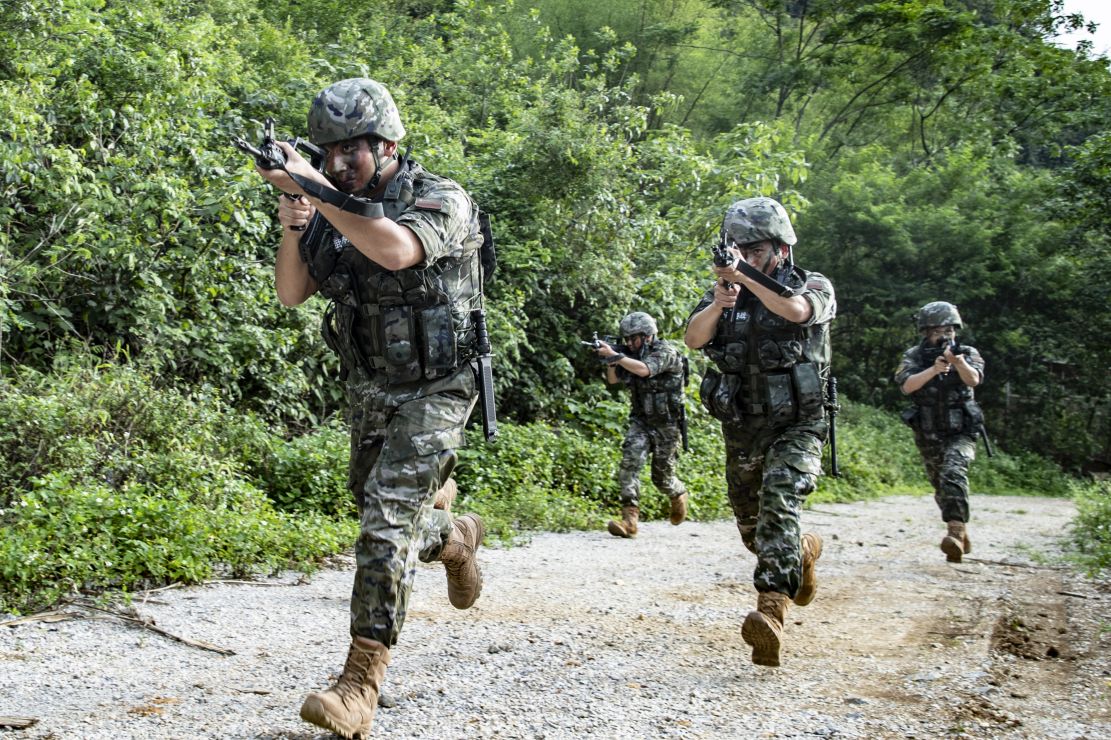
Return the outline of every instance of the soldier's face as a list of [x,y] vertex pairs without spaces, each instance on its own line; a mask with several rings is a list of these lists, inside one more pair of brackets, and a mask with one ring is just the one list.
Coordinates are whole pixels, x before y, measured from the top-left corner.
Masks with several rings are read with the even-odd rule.
[[766,274],[771,274],[777,268],[782,257],[778,246],[771,241],[762,241],[748,244],[738,247],[738,251],[742,259],[752,267]]
[[326,170],[338,188],[345,193],[356,193],[364,190],[377,171],[371,147],[379,147],[378,160],[384,168],[397,145],[390,142],[377,141],[372,145],[368,137],[358,137],[334,143],[327,146]]
[[641,334],[637,334],[623,338],[625,343],[626,347],[634,352],[639,352],[643,346],[645,339],[645,335]]
[[956,327],[951,324],[946,326],[930,327],[926,328],[926,335],[927,343],[933,346],[940,346],[942,343],[954,340],[956,336]]

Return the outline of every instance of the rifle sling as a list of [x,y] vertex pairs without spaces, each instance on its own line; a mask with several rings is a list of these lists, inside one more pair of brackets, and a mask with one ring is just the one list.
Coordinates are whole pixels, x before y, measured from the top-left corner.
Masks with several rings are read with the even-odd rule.
[[734,267],[746,276],[758,283],[762,286],[782,297],[791,297],[801,293],[795,289],[784,285],[748,264],[742,259],[738,259]]
[[319,200],[351,213],[368,218],[383,218],[385,214],[381,202],[374,202],[329,188],[324,187],[312,180],[286,170],[287,174],[309,195]]

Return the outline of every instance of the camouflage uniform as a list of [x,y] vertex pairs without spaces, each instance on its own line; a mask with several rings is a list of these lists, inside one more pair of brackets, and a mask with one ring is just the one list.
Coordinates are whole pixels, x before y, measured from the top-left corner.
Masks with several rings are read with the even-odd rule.
[[[977,428],[983,421],[982,413],[974,398],[973,389],[964,383],[954,368],[944,375],[935,376],[923,387],[910,395],[915,405],[904,413],[903,418],[914,430],[915,441],[923,460],[943,521],[969,522],[968,485],[968,470],[975,457]],[[894,381],[901,387],[908,378],[934,365],[938,350],[923,342],[905,351]],[[984,360],[974,347],[962,346],[966,362],[983,376]]]
[[[327,222],[315,247],[302,251],[321,294],[330,299],[322,330],[326,343],[339,355],[346,387],[351,435],[349,486],[358,504],[361,530],[355,547],[357,566],[351,602],[351,635],[394,646],[406,615],[417,559],[427,562],[438,559],[452,532],[453,520],[448,512],[434,508],[434,494],[448,479],[457,460],[455,449],[464,444],[464,426],[477,400],[475,359],[477,351],[470,310],[482,307],[481,247],[483,241],[477,208],[459,184],[428,172],[410,160],[402,159],[381,198],[382,215],[410,229],[423,246],[425,261],[405,270],[389,271],[367,258]],[[366,131],[395,142],[405,134],[391,96],[379,83],[362,78],[339,82],[318,95],[309,114],[310,132],[315,143],[343,140]]]
[[[725,443],[728,496],[744,545],[758,557],[753,582],[758,592],[777,592],[794,598],[801,580],[800,511],[806,496],[815,489],[821,470],[821,452],[829,431],[824,406],[830,358],[829,326],[837,310],[832,284],[824,276],[784,264],[773,278],[797,291],[812,307],[812,317],[804,324],[795,324],[771,312],[753,294],[744,290],[734,311],[723,311],[713,339],[702,349],[717,367],[708,369],[700,387],[702,403],[721,423]],[[697,315],[714,301],[711,287],[690,316]]]
[[684,374],[682,356],[668,341],[656,339],[644,347],[641,356],[636,358],[648,366],[650,374],[648,378],[642,378],[620,367],[616,369],[617,378],[631,387],[632,403],[628,427],[624,439],[622,459],[618,472],[622,506],[639,506],[640,473],[650,453],[652,457],[651,478],[656,487],[670,498],[676,498],[685,494],[686,489],[675,473],[681,441],[680,420],[682,411]]

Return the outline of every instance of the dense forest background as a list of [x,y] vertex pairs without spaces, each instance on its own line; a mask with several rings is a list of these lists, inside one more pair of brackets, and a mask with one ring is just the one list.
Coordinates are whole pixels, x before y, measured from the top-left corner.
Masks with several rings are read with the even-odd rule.
[[[279,307],[272,290],[275,197],[229,140],[259,137],[261,121],[273,115],[283,136],[302,135],[312,95],[336,79],[367,75],[387,84],[399,104],[416,160],[463,183],[493,218],[500,266],[488,294],[499,411],[513,426],[500,452],[470,451],[471,470],[493,474],[492,454],[511,467],[558,429],[621,430],[624,400],[600,381],[596,362],[577,343],[593,330],[610,334],[629,309],[656,315],[664,337],[679,338],[687,315],[710,281],[710,245],[729,202],[758,194],[778,197],[796,219],[796,262],[831,277],[840,303],[832,339],[842,395],[862,409],[897,410],[902,400],[890,377],[902,351],[918,340],[910,316],[928,300],[954,301],[965,319],[963,342],[976,345],[987,360],[987,381],[979,390],[992,434],[1005,451],[1048,457],[1071,473],[1101,473],[1111,467],[1111,209],[1111,80],[1107,59],[1052,44],[1054,34],[1086,23],[1055,0],[654,0],[491,2],[481,0],[9,0],[0,5],[0,398],[8,425],[0,435],[5,467],[0,507],[96,485],[102,498],[154,487],[168,469],[182,505],[243,509],[247,488],[231,494],[221,465],[249,471],[272,502],[321,501],[344,486],[336,363],[318,338],[319,298],[293,310]],[[694,453],[714,459],[709,440]]]

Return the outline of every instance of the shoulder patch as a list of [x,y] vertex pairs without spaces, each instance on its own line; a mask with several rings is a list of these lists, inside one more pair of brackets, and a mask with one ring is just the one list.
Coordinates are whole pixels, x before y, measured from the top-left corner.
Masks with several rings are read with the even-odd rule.
[[432,198],[426,197],[416,199],[413,207],[424,210],[443,211],[444,201],[442,198]]
[[805,284],[806,289],[813,290],[823,289],[827,285],[826,281],[820,280],[808,280]]

